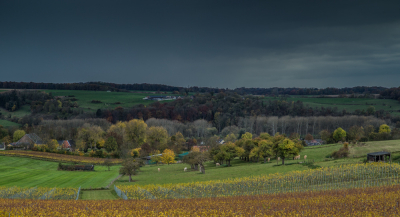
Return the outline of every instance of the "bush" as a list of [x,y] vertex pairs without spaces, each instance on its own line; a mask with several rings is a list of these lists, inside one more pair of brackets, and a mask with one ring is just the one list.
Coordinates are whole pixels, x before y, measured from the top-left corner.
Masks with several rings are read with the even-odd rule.
[[103,103],[101,101],[97,100],[92,100],[91,103]]
[[336,159],[339,158],[343,158],[348,157],[349,153],[348,144],[349,143],[345,142],[343,147],[341,147],[338,151],[334,151],[331,156]]

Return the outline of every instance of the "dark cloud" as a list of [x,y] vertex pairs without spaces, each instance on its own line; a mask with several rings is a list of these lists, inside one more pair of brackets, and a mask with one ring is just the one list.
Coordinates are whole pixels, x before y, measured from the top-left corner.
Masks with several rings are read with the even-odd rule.
[[204,1],[0,1],[0,62],[1,80],[48,82],[104,81],[120,83],[160,83],[180,86],[245,87],[320,87],[333,86],[338,87],[364,85],[397,86],[400,78],[400,1],[275,1]]

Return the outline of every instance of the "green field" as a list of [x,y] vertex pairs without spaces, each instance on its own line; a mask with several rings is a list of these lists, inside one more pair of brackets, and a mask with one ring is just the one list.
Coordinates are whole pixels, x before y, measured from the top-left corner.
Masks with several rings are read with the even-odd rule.
[[395,152],[400,152],[400,140],[388,140],[386,141],[374,141],[365,143],[365,145],[359,146],[350,146],[350,156],[354,156],[357,157],[361,156],[365,156],[368,154],[367,153],[384,151]]
[[[151,95],[163,95],[161,94],[137,93],[135,93],[139,91],[133,92],[118,92],[96,91],[72,90],[44,90],[45,92],[52,93],[53,96],[68,96],[73,95],[77,100],[78,105],[82,108],[90,110],[105,109],[113,109],[116,107],[120,106],[125,108],[140,104],[147,105],[155,102],[148,100],[143,100],[144,97]],[[91,103],[92,100],[97,100],[103,103]],[[173,95],[172,93],[167,95]],[[162,102],[168,102],[167,100]],[[122,104],[116,104],[117,102]]]
[[[330,107],[332,108],[337,107],[338,110],[341,111],[344,109],[349,112],[353,112],[358,109],[360,110],[367,110],[369,106],[374,106],[377,111],[382,109],[382,110],[390,112],[393,115],[400,115],[400,104],[398,101],[389,99],[380,99],[358,98],[324,98],[308,97],[290,96],[286,101],[302,101],[305,105],[313,107]],[[264,100],[274,100],[279,99],[274,97],[265,97]]]
[[16,126],[20,126],[18,125],[20,124],[16,123],[10,121],[4,120],[0,120],[0,125],[4,127]]
[[4,109],[5,108],[0,108],[0,114],[1,112],[4,116],[9,117],[10,117],[14,116],[19,118],[25,116],[25,115],[29,115],[31,113],[30,106],[31,105],[23,105],[25,106],[21,106],[21,108],[16,111],[12,112],[10,112]]
[[[137,176],[133,177],[134,182],[128,183],[128,177],[124,176],[115,183],[116,185],[135,184],[139,185],[156,184],[179,183],[214,180],[221,180],[231,178],[235,178],[270,174],[277,173],[285,173],[297,170],[298,171],[321,167],[334,166],[345,164],[361,162],[363,158],[353,158],[324,161],[333,151],[337,150],[343,145],[339,144],[314,147],[307,147],[300,153],[301,157],[301,160],[295,160],[285,159],[285,165],[281,165],[281,160],[278,165],[276,160],[271,160],[271,162],[264,164],[262,161],[258,162],[246,162],[236,159],[231,162],[232,166],[228,167],[221,166],[217,167],[211,161],[205,165],[206,173],[202,174],[198,171],[184,172],[184,167],[191,168],[188,164],[156,165],[148,165],[141,168],[141,172]],[[307,161],[315,161],[314,165],[299,163],[304,161],[304,155],[307,155]],[[158,168],[160,168],[160,172],[158,172]]]
[[119,165],[111,167],[111,171],[107,171],[107,168],[103,166],[95,166],[95,171],[58,171],[57,169],[58,163],[54,162],[45,161],[26,158],[14,157],[0,156],[0,186],[9,186],[32,187],[38,186],[47,187],[69,187],[96,188],[105,187],[118,176]]
[[118,195],[115,192],[111,187],[111,190],[107,189],[108,190],[84,190],[80,192],[80,198],[78,199],[85,200],[112,200],[119,199]]

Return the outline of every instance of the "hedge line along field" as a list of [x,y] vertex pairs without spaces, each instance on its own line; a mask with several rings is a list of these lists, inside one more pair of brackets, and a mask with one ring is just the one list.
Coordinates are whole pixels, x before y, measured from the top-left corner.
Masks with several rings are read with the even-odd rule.
[[[0,155],[7,156],[27,157],[29,158],[46,160],[60,162],[69,162],[85,164],[103,164],[105,159],[103,158],[86,157],[82,156],[73,155],[61,154],[45,152],[33,151],[26,151],[12,150],[8,150],[6,151],[0,151]],[[121,163],[123,161],[119,159],[111,159],[112,163],[117,164]]]
[[158,185],[147,185],[143,186],[133,185],[128,186],[126,185],[117,186],[117,188],[124,192],[128,199],[134,199],[138,200],[145,199],[167,199],[190,198],[217,197],[234,196],[255,195],[277,193],[295,192],[349,188],[369,187],[387,185],[399,184],[400,168],[400,164],[374,163],[362,164],[345,165],[337,167],[328,167],[303,171],[295,171],[285,174],[280,173],[264,176],[247,177],[234,179],[187,183]]
[[110,172],[106,166],[95,166],[95,171],[57,171],[58,163],[54,162],[17,157],[0,156],[0,186],[5,186],[10,187],[17,186],[26,188],[31,187],[41,187],[74,188],[96,188],[105,187],[119,175],[119,166],[112,166]]
[[144,200],[138,201],[130,200],[74,201],[52,200],[40,200],[0,199],[0,216],[120,216],[150,216],[154,217],[159,216],[210,216],[327,216],[331,217],[362,216],[396,216],[400,215],[399,203],[400,201],[400,185],[393,186],[336,190],[294,193],[264,194],[266,195],[191,199],[151,200]]

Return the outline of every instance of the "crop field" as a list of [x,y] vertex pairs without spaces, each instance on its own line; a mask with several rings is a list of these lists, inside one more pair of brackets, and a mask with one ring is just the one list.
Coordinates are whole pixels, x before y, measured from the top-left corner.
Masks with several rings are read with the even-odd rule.
[[103,166],[95,166],[95,171],[57,171],[58,163],[27,158],[16,157],[0,156],[0,186],[12,187],[15,186],[26,188],[34,187],[67,188],[96,188],[105,187],[118,176],[119,166],[112,166],[109,172],[107,167]]
[[[358,98],[327,98],[305,97],[296,97],[292,96],[287,99],[287,101],[302,101],[305,105],[313,107],[330,107],[332,108],[337,107],[338,110],[341,111],[344,109],[349,112],[353,112],[358,109],[360,110],[367,110],[369,106],[374,106],[377,111],[382,109],[382,110],[390,112],[393,115],[400,115],[400,102],[395,100],[387,99],[380,99]],[[265,97],[264,100],[274,100],[279,99],[272,97]]]
[[128,186],[126,185],[116,186],[130,199],[167,199],[190,198],[215,197],[255,195],[277,193],[297,192],[323,190],[330,190],[348,188],[354,188],[378,186],[386,186],[395,184],[399,184],[400,164],[375,163],[369,164],[360,164],[346,165],[338,167],[328,167],[311,170],[301,171],[303,172],[296,171],[285,174],[275,174],[264,176],[257,176],[233,179],[202,182],[156,185],[147,185],[143,186],[133,185]]
[[11,199],[55,199],[70,200],[78,198],[79,193],[81,189],[73,188],[51,188],[41,187],[23,188],[15,186],[11,187],[6,187],[2,186],[1,188],[0,186],[0,198]]
[[[0,151],[0,155],[9,156],[26,157],[34,159],[39,159],[52,161],[61,162],[69,162],[85,164],[103,164],[105,159],[103,158],[84,157],[84,156],[71,155],[52,153],[47,152],[31,151],[30,151],[8,150],[6,151]],[[111,159],[112,163],[117,164],[122,162],[122,160],[118,159]]]
[[[126,92],[117,92],[95,91],[73,90],[44,90],[45,92],[52,93],[53,96],[73,96],[78,100],[76,101],[81,108],[90,110],[105,109],[107,108],[112,109],[119,106],[126,108],[131,107],[135,105],[142,104],[147,105],[155,102],[148,100],[143,100],[144,97],[152,95],[166,95],[164,94],[152,94],[148,93]],[[100,103],[92,103],[91,100],[97,100],[102,102]],[[167,95],[173,95],[172,93]],[[167,100],[163,102],[168,102]]]
[[253,196],[247,196],[188,199],[154,200],[118,200],[84,201],[42,200],[0,199],[0,216],[120,216],[149,216],[153,217],[160,216],[260,216],[320,216],[341,217],[354,216],[358,217],[365,216],[396,216],[400,215],[399,203],[400,197],[400,185],[391,186],[323,191],[288,193],[269,194]]

